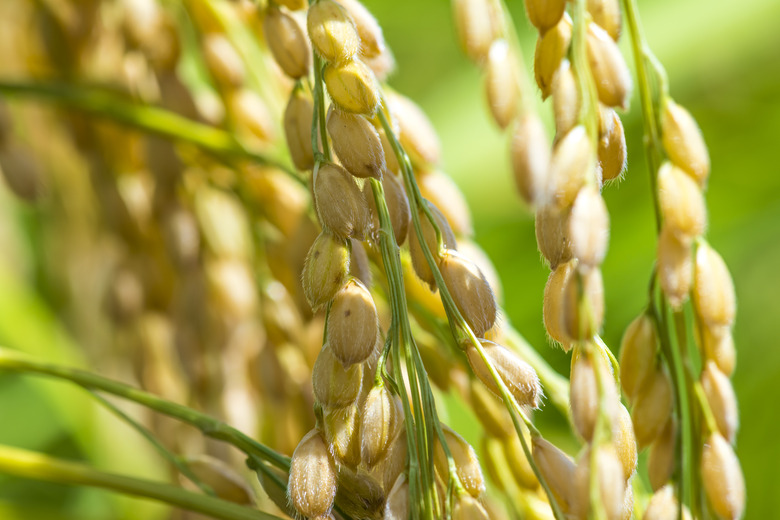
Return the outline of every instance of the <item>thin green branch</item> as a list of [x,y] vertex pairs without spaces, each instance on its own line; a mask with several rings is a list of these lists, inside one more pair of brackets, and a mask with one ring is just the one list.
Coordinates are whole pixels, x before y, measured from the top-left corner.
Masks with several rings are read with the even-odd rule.
[[[636,0],[623,0],[624,8],[636,70],[643,117],[645,153],[649,172],[656,224],[656,231],[660,233],[662,223],[656,176],[660,168],[662,155],[658,125],[658,117],[656,113],[651,84],[647,66],[648,62],[658,64],[657,60],[647,46],[638,17],[638,9],[636,5]],[[665,75],[659,77],[664,79]]]
[[594,341],[603,354],[608,358],[612,367],[613,371],[613,375],[615,384],[619,387],[620,385],[620,367],[618,362],[611,350],[599,335],[594,336]]
[[677,434],[675,445],[675,450],[677,454],[676,460],[680,461],[677,483],[677,491],[679,510],[681,515],[686,493],[691,479],[689,474],[693,469],[684,459],[688,457],[691,448],[688,443],[690,439],[690,407],[686,389],[685,376],[679,352],[672,343],[668,320],[666,301],[660,294],[660,309],[651,301],[650,312],[656,324],[661,345],[661,350],[669,367],[673,384],[675,391],[676,407],[680,422],[682,432]]
[[[532,435],[541,435],[522,411],[493,365],[487,357],[481,344],[457,308],[448,290],[432,253],[424,240],[419,239],[420,244],[427,262],[434,276],[455,340],[459,343],[461,339],[469,341],[477,350],[499,388],[505,405],[510,414],[515,428],[528,461],[548,497],[551,507],[556,519],[563,520],[564,516],[543,476],[536,466],[535,462],[525,440],[518,416],[522,418]],[[387,134],[401,167],[409,200],[413,224],[418,237],[423,237],[418,211],[423,203],[423,198],[414,179],[411,164],[408,156],[402,148],[389,123],[385,114],[380,109],[378,113],[382,126]]]
[[[549,366],[539,354],[507,321],[503,328],[507,346],[515,351],[535,369],[550,401],[567,417],[569,413],[568,388],[568,381]],[[423,198],[413,176],[411,164],[408,156],[401,146],[394,133],[385,113],[379,109],[378,116],[404,173],[405,184],[411,207],[412,222],[418,235],[422,237],[418,212],[420,208],[427,215],[435,229],[439,230],[428,207],[420,202]],[[446,288],[440,292],[450,324],[457,322],[452,320],[458,316],[450,315],[450,312],[458,313],[457,309],[448,292],[439,271],[432,254],[425,243],[421,243],[422,249],[436,279],[437,286]],[[417,313],[418,317],[422,318],[426,321],[430,321],[430,317]],[[456,341],[458,341],[458,334],[450,326]]]
[[314,80],[314,104],[312,134],[312,149],[318,153],[317,136],[317,130],[319,130],[319,138],[321,142],[325,159],[332,162],[332,157],[328,140],[326,124],[326,116],[322,77],[322,72],[324,65],[322,60],[314,51],[313,56]]
[[109,119],[128,126],[169,139],[190,143],[218,156],[229,159],[242,159],[278,168],[288,174],[302,184],[306,183],[297,172],[283,163],[247,148],[233,134],[186,118],[164,109],[138,104],[119,94],[106,89],[90,86],[50,82],[26,82],[0,81],[0,93],[9,96],[29,97],[60,104],[86,113],[90,115]]
[[522,49],[509,8],[504,0],[493,0],[495,7],[502,13],[503,25],[502,27],[503,35],[512,50],[517,66],[517,77],[518,87],[520,91],[520,109],[521,113],[529,113],[534,111],[532,100],[535,96],[531,95],[535,90],[535,86],[531,80],[526,68],[522,52]]
[[556,520],[564,520],[565,517],[549,485],[537,465],[523,433],[519,418],[523,420],[531,435],[535,437],[541,437],[541,434],[522,410],[509,391],[504,381],[492,363],[488,358],[480,341],[474,336],[472,331],[468,329],[471,341],[488,369],[493,380],[499,388],[503,402],[508,410],[528,463],[547,496],[551,509]]
[[708,433],[720,432],[712,409],[700,382],[696,381],[693,385],[693,389],[702,411],[705,422],[704,422]]
[[7,446],[0,446],[0,472],[19,477],[64,484],[92,486],[125,494],[148,498],[224,520],[280,520],[279,517],[217,498],[188,491],[167,483],[150,481],[99,471],[80,464],[57,459],[33,452]]
[[685,463],[688,468],[688,479],[691,511],[695,518],[700,518],[700,512],[698,506],[701,486],[699,472],[694,469],[699,467],[696,461],[696,447],[698,443],[697,411],[695,396],[694,383],[696,382],[687,352],[687,326],[682,309],[673,311],[674,324],[677,337],[676,345],[673,345],[673,352],[676,356],[676,363],[678,363],[683,374],[685,387],[688,415],[687,427],[684,431],[685,439],[684,444],[686,448]]
[[[700,518],[700,487],[695,450],[697,443],[698,431],[694,385],[695,381],[687,354],[687,325],[682,312],[674,311],[676,342],[672,342],[670,325],[667,314],[667,303],[664,296],[660,295],[660,309],[656,310],[653,300],[654,282],[650,281],[651,307],[657,323],[663,351],[671,369],[682,430],[677,439],[677,448],[681,463],[680,477],[677,483],[680,508],[678,512],[681,516],[683,504],[687,502],[690,506],[694,518]],[[662,99],[668,95],[668,82],[665,71],[648,46],[641,28],[636,0],[623,0],[635,63],[643,116],[645,149],[650,179],[656,227],[656,231],[660,234],[662,219],[659,199],[657,175],[664,157],[658,109]],[[653,270],[653,278],[657,277],[657,270]]]
[[609,394],[606,389],[606,384],[618,384],[616,380],[605,381],[604,376],[596,356],[610,351],[598,335],[593,345],[586,344],[582,355],[588,356],[593,367],[598,395],[598,413],[590,449],[589,495],[591,512],[594,519],[599,520],[606,520],[607,516],[602,498],[598,470],[598,450],[601,445],[612,441],[612,419],[608,411],[610,406],[607,400]]
[[[585,0],[576,0],[572,8],[573,20],[572,39],[569,51],[574,71],[578,82],[581,104],[578,119],[585,127],[594,149],[598,142],[599,133],[598,124],[598,98],[595,86],[595,82],[589,64],[587,56],[587,8]],[[596,183],[595,176],[588,176],[588,183]]]
[[248,468],[256,472],[262,473],[267,478],[275,485],[287,495],[287,484],[275,473],[271,470],[269,468],[264,461],[254,456],[249,455],[246,460],[246,464]]
[[200,430],[206,436],[227,442],[249,455],[255,455],[288,472],[290,465],[289,459],[232,427],[206,414],[179,404],[171,402],[125,384],[85,371],[38,361],[5,348],[0,348],[0,369],[14,372],[45,375],[72,382],[89,390],[98,390],[136,402],[163,414],[174,418],[191,425]]
[[[425,518],[435,518],[434,513],[437,504],[434,498],[435,484],[433,477],[431,443],[432,439],[431,422],[437,422],[437,417],[426,417],[419,386],[428,386],[427,376],[424,371],[420,375],[413,363],[413,351],[417,351],[411,332],[406,312],[406,302],[398,247],[396,243],[382,185],[378,179],[370,179],[371,186],[380,223],[379,242],[388,283],[390,301],[392,310],[391,335],[394,375],[400,379],[401,396],[406,422],[410,494],[412,503],[419,504]],[[401,351],[402,347],[407,365],[408,386],[405,382],[401,368]],[[412,510],[413,518],[418,518],[419,512],[416,508]],[[404,389],[411,389],[411,402]]]
[[192,471],[183,459],[170,451],[156,438],[152,432],[108,400],[96,392],[90,392],[94,398],[115,415],[134,429],[148,441],[158,452],[161,456],[167,460],[184,476],[205,493],[212,496],[217,496],[212,488],[201,481]]

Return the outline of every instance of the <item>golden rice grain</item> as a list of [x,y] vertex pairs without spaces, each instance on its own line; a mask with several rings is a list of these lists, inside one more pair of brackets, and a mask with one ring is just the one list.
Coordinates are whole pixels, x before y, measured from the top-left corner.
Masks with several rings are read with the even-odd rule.
[[332,299],[345,282],[349,268],[349,251],[345,242],[323,231],[317,238],[312,245],[307,255],[302,276],[303,287],[306,300],[315,311]]
[[582,187],[585,185],[587,177],[593,174],[593,169],[595,165],[595,154],[584,126],[578,125],[571,130],[557,142],[552,153],[549,175],[550,179],[550,200],[557,208],[562,209],[571,205]]
[[580,94],[577,82],[571,64],[568,59],[563,59],[558,67],[552,77],[551,88],[553,99],[553,107],[555,119],[555,127],[557,135],[564,135],[576,125],[580,115],[581,105]]
[[347,282],[335,295],[328,315],[327,330],[327,340],[334,355],[345,367],[367,360],[372,353],[379,334],[379,327],[377,310],[370,292],[360,281],[354,279]]
[[657,269],[661,287],[671,306],[678,310],[688,297],[693,279],[693,264],[690,241],[686,238],[680,239],[671,227],[664,225],[659,236],[657,258]]
[[401,474],[396,480],[388,494],[384,510],[384,520],[407,520],[410,515],[409,492],[409,486],[407,481],[405,475]]
[[676,423],[674,417],[670,417],[661,433],[654,441],[651,446],[648,458],[648,474],[651,487],[655,492],[661,489],[671,479],[675,466],[676,457],[675,454],[675,444],[677,432]]
[[544,290],[543,313],[543,321],[548,334],[553,340],[561,344],[562,348],[566,351],[571,349],[573,340],[567,333],[563,325],[564,290],[568,283],[570,277],[574,274],[576,265],[576,260],[572,260],[555,267],[549,276]]
[[315,399],[324,406],[331,408],[342,408],[353,404],[357,399],[361,390],[363,370],[363,364],[356,364],[345,368],[334,354],[329,345],[325,344],[319,354],[312,370],[312,383]]
[[466,495],[460,495],[454,503],[451,516],[452,520],[489,520],[490,518],[487,512],[480,502],[472,496]]
[[502,402],[482,384],[475,379],[471,379],[469,387],[469,400],[471,408],[480,422],[486,433],[494,437],[502,439],[512,437],[515,432],[511,419]]
[[565,0],[524,0],[527,15],[529,20],[542,34],[557,24],[563,16],[565,10],[566,4]]
[[599,101],[609,107],[616,107],[627,108],[631,90],[631,75],[626,63],[616,43],[606,31],[594,23],[590,23],[588,27],[587,41],[588,57],[591,71],[596,85]]
[[521,94],[518,82],[517,59],[512,53],[507,40],[499,39],[492,43],[486,60],[484,73],[485,79],[485,90],[490,111],[496,124],[502,129],[506,129],[517,115],[520,104],[520,98]]
[[673,397],[671,383],[667,374],[663,369],[659,367],[647,388],[638,394],[632,411],[632,417],[638,446],[642,448],[648,445],[659,436],[667,422],[672,411],[672,401]]
[[563,329],[568,337],[581,341],[591,338],[601,330],[604,317],[604,294],[602,274],[600,268],[592,268],[581,271],[578,267],[578,272],[569,277],[563,290],[562,319]]
[[485,277],[475,264],[454,250],[445,250],[439,265],[442,277],[452,298],[465,321],[477,336],[481,336],[494,325],[497,317],[497,305],[491,288]]
[[361,460],[361,452],[360,447],[361,439],[359,407],[355,403],[342,408],[326,408],[323,412],[323,434],[333,457],[342,464],[352,468],[357,467]]
[[546,481],[559,505],[565,514],[573,510],[576,498],[575,488],[573,484],[575,480],[575,465],[573,460],[561,450],[546,440],[540,437],[532,437],[532,454],[540,472]]
[[567,13],[560,20],[553,28],[541,35],[537,42],[534,59],[534,70],[536,82],[541,91],[543,100],[551,94],[552,80],[553,76],[567,52],[572,38],[572,22]]
[[736,520],[743,516],[745,505],[745,481],[739,462],[731,446],[725,438],[718,433],[712,433],[704,444],[701,459],[701,472],[702,480],[706,494],[713,509],[718,516],[725,519]]
[[[475,497],[479,497],[486,489],[485,482],[476,452],[471,445],[464,440],[461,436],[449,427],[441,424],[443,436],[455,464],[458,478],[467,492]],[[439,439],[435,441],[434,456],[435,467],[441,476],[449,474],[448,461]]]
[[739,421],[736,395],[728,377],[720,371],[714,361],[707,361],[701,375],[701,385],[719,430],[725,439],[733,443],[735,439]]
[[664,149],[673,163],[692,175],[701,187],[706,183],[710,170],[710,161],[707,148],[700,130],[696,122],[688,111],[668,98],[664,104],[661,130]]
[[391,442],[401,425],[402,417],[393,397],[385,386],[375,386],[370,391],[363,406],[361,417],[361,460],[370,467],[374,466],[385,454]]
[[224,34],[216,33],[210,33],[205,36],[201,43],[203,51],[203,55],[206,65],[214,80],[221,88],[227,89],[239,87],[244,82],[245,74],[244,64],[236,50]]
[[311,46],[301,19],[296,15],[274,7],[269,7],[264,18],[263,27],[268,45],[275,60],[285,74],[294,79],[299,79],[308,75],[311,67]]
[[[527,458],[517,434],[513,434],[504,439],[502,443],[503,451],[505,459],[512,475],[519,486],[532,490],[538,487],[539,483]],[[530,436],[526,435],[526,442],[530,442]]]
[[317,213],[324,228],[336,237],[344,239],[351,237],[361,240],[366,237],[371,223],[370,207],[363,192],[356,183],[354,178],[342,167],[334,163],[322,163],[316,173],[314,180],[314,193]]
[[[673,520],[679,518],[679,504],[672,485],[667,485],[655,491],[643,515],[642,520]],[[691,516],[686,506],[683,506],[682,511],[682,520],[691,520]]]
[[619,0],[587,0],[587,9],[594,22],[608,33],[612,39],[616,41],[619,39],[622,29],[622,18]]
[[569,220],[569,235],[573,255],[578,259],[581,266],[596,267],[602,263],[606,255],[609,236],[609,217],[606,205],[598,190],[592,186],[587,186],[581,189],[574,202]]
[[379,103],[379,89],[372,70],[359,60],[353,60],[341,65],[330,63],[324,69],[323,76],[327,90],[332,100],[341,110],[357,114],[370,115],[374,113]]
[[620,362],[621,385],[629,402],[633,402],[640,390],[646,389],[655,370],[658,341],[657,332],[654,320],[648,314],[643,313],[632,321],[626,330],[621,341]]
[[345,169],[357,177],[364,178],[370,177],[380,179],[386,167],[384,153],[379,135],[373,125],[363,116],[342,111],[332,106],[328,112],[326,125],[335,152]]
[[610,120],[606,125],[602,123],[601,128],[601,133],[598,145],[598,158],[601,168],[603,181],[609,181],[617,179],[622,175],[626,168],[627,162],[627,151],[625,133],[621,119],[613,109],[603,108],[601,112],[601,118]]
[[499,14],[490,1],[486,0],[453,0],[453,11],[455,19],[455,27],[460,45],[469,58],[480,64],[487,56],[491,43],[498,38],[501,28]]
[[702,234],[706,228],[707,218],[706,207],[702,193],[696,181],[679,168],[667,162],[660,169],[658,173],[658,182],[659,198],[664,224],[680,238],[694,238]]
[[[626,485],[623,475],[623,470],[613,444],[603,444],[596,447],[588,447],[578,459],[574,479],[577,496],[577,518],[586,519],[590,517],[591,510],[590,475],[593,470],[591,462],[595,463],[596,479],[598,485],[600,502],[607,519],[612,520],[620,520],[622,517]],[[591,449],[597,449],[595,459],[591,455]]]
[[510,146],[510,152],[514,177],[517,188],[522,198],[530,207],[544,208],[548,198],[548,175],[550,163],[550,145],[542,121],[536,114],[528,113],[520,117],[515,125]]
[[[295,167],[300,170],[307,170],[312,168],[314,164],[312,141],[313,102],[310,96],[304,93],[302,89],[295,89],[291,95],[285,110],[283,124],[288,147]],[[319,137],[317,144],[321,144]]]
[[578,433],[588,442],[592,441],[596,423],[600,414],[605,414],[610,418],[610,422],[615,422],[619,402],[611,371],[607,365],[606,359],[599,353],[588,354],[581,352],[574,359],[571,370],[570,399],[573,422]]
[[710,326],[731,326],[734,322],[736,311],[736,296],[733,282],[727,266],[722,257],[707,243],[703,242],[699,246],[696,253],[694,276],[693,302],[698,317]]
[[325,517],[329,515],[333,506],[337,485],[337,475],[321,433],[315,429],[310,431],[299,443],[292,456],[288,485],[288,493],[291,503],[300,514],[309,517]]
[[376,19],[364,5],[359,0],[337,0],[349,13],[355,25],[360,41],[360,54],[371,59],[378,56],[386,51],[386,45],[382,30]]
[[702,337],[701,342],[703,346],[703,353],[706,358],[715,362],[719,369],[728,376],[732,374],[735,368],[736,362],[736,354],[731,326],[709,326],[703,323],[702,330]]
[[[523,407],[534,408],[538,407],[541,394],[541,388],[536,371],[516,354],[505,347],[484,339],[479,339],[487,359],[494,367],[497,373],[519,405]],[[472,345],[466,345],[466,353],[470,364],[474,373],[486,386],[492,392],[497,396],[501,396],[499,387],[476,348]]]
[[307,20],[308,35],[316,52],[327,61],[339,64],[347,62],[353,58],[360,48],[360,39],[352,18],[346,9],[333,0],[321,0],[311,5],[308,11]]
[[631,417],[626,407],[622,404],[618,402],[617,411],[613,425],[613,434],[612,441],[619,459],[623,468],[625,481],[628,482],[636,470],[638,460],[637,445]]

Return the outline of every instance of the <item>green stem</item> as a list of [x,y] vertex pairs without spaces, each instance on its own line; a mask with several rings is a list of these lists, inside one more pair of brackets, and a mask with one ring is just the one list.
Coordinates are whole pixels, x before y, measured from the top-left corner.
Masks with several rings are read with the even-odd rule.
[[[585,126],[594,149],[598,143],[598,99],[595,87],[595,83],[591,72],[587,56],[587,11],[586,0],[576,0],[572,10],[573,17],[572,38],[570,53],[572,63],[579,85],[581,105],[578,121]],[[588,176],[588,182],[596,183],[596,176]]]
[[547,496],[551,509],[556,520],[565,520],[565,516],[560,507],[546,480],[536,464],[529,446],[523,433],[520,418],[523,420],[531,435],[535,437],[541,437],[540,433],[528,418],[510,393],[504,381],[486,354],[482,345],[469,329],[473,344],[489,371],[493,380],[499,388],[502,399],[509,413],[528,463]]
[[322,77],[323,61],[314,51],[313,56],[314,80],[314,104],[312,134],[312,150],[319,151],[317,143],[317,130],[319,130],[320,138],[322,144],[325,160],[332,161],[331,151],[328,142],[326,123],[326,117]]
[[[395,239],[381,181],[372,178],[370,181],[380,224],[379,243],[388,284],[392,315],[391,327],[394,376],[400,379],[401,396],[406,422],[408,455],[409,461],[409,479],[411,503],[419,505],[420,509],[412,509],[413,518],[418,518],[421,514],[426,518],[434,518],[435,502],[435,483],[433,477],[431,449],[432,432],[431,424],[436,418],[426,416],[420,393],[420,385],[427,386],[428,382],[425,373],[418,374],[412,362],[413,352],[417,350],[413,340],[406,312],[406,303],[399,252]],[[407,364],[408,385],[404,382],[401,370],[401,351],[402,347]],[[411,403],[405,390],[407,387],[411,390]]]
[[[653,311],[656,317],[663,349],[672,371],[682,431],[677,443],[682,462],[681,477],[678,481],[678,493],[681,515],[687,487],[688,501],[694,518],[700,518],[700,497],[696,457],[694,450],[696,443],[696,426],[693,378],[687,351],[686,323],[681,312],[674,312],[677,345],[672,344],[665,299],[662,294],[660,312]],[[645,149],[650,179],[656,227],[656,231],[660,233],[662,223],[657,176],[663,157],[663,147],[661,143],[660,120],[654,100],[650,72],[655,72],[656,88],[660,96],[667,96],[668,84],[665,71],[647,45],[639,20],[636,0],[623,0],[636,68],[643,115]],[[654,270],[653,277],[658,276]]]
[[619,388],[620,384],[620,367],[618,362],[611,350],[599,335],[595,335],[593,339],[597,346],[600,350],[609,360],[613,370],[614,382]]
[[[538,470],[525,440],[518,415],[522,417],[532,434],[540,435],[538,431],[527,418],[509,392],[503,380],[485,354],[481,344],[465,321],[451,297],[431,251],[424,240],[420,239],[420,244],[427,262],[434,276],[455,340],[460,344],[460,339],[465,339],[475,346],[501,392],[503,400],[509,412],[528,461],[540,483],[546,492],[556,519],[563,520],[564,516],[544,478]],[[425,207],[422,196],[414,179],[410,160],[398,141],[384,113],[380,110],[378,114],[382,125],[390,141],[401,167],[409,200],[413,224],[418,237],[423,236],[417,207]]]
[[278,517],[214,497],[191,492],[167,483],[149,481],[95,470],[86,466],[49,457],[41,454],[7,446],[0,446],[0,472],[19,477],[64,484],[93,486],[121,493],[153,499],[223,520],[280,520]]
[[33,83],[0,81],[0,93],[10,96],[33,97],[79,110],[93,116],[103,117],[158,136],[189,143],[221,157],[233,159],[243,159],[278,168],[303,184],[306,183],[295,170],[276,160],[248,149],[232,134],[186,118],[164,109],[137,104],[120,95],[101,88],[71,85],[66,83],[43,82]]
[[687,352],[687,327],[683,310],[673,310],[674,321],[677,338],[675,353],[679,364],[683,372],[688,412],[687,428],[684,432],[686,439],[686,451],[685,458],[686,464],[689,468],[688,478],[691,512],[694,518],[700,518],[699,503],[700,489],[699,472],[694,469],[698,468],[696,452],[698,433],[698,427],[696,423],[697,411],[694,386],[696,380],[693,376],[693,372]]
[[115,415],[134,429],[146,439],[159,453],[163,457],[167,460],[184,476],[205,493],[212,496],[217,496],[212,488],[201,481],[192,471],[184,460],[169,450],[156,438],[152,432],[101,395],[95,392],[90,392],[94,398]]
[[638,84],[643,116],[645,153],[648,166],[655,215],[656,231],[660,233],[662,223],[660,205],[657,191],[657,173],[660,169],[662,153],[661,155],[660,134],[658,128],[658,119],[653,101],[652,91],[647,68],[647,61],[657,62],[646,43],[638,17],[638,9],[636,5],[636,0],[623,0],[637,75]]
[[506,39],[514,55],[517,66],[517,76],[518,86],[520,93],[520,105],[519,109],[521,113],[531,113],[535,110],[532,101],[534,97],[531,93],[535,92],[535,85],[531,80],[524,62],[521,46],[509,8],[504,0],[493,0],[496,8],[502,12],[504,38]]
[[[371,178],[370,183],[380,226],[378,239],[385,274],[388,283],[391,312],[391,322],[388,335],[388,347],[392,356],[395,379],[385,369],[387,349],[383,351],[377,366],[377,378],[384,376],[388,378],[390,388],[400,396],[404,412],[407,447],[407,459],[410,502],[415,505],[410,512],[415,520],[421,517],[431,519],[435,518],[437,504],[433,465],[430,422],[437,421],[437,417],[427,419],[420,394],[420,384],[428,386],[427,375],[423,372],[419,380],[413,365],[411,351],[417,349],[410,331],[399,252],[384,194],[383,186],[380,180]],[[332,161],[327,135],[325,104],[322,76],[323,60],[313,52],[314,83],[313,88],[314,107],[311,134],[315,163],[312,180],[316,180],[320,164],[325,160]],[[408,385],[401,370],[401,348],[405,351]]]
[[[433,421],[433,427],[445,454],[448,464],[449,473],[447,498],[453,496],[453,492],[460,494],[465,491],[461,482],[457,475],[457,468],[452,455],[445,438],[440,422],[437,419]],[[426,384],[422,395],[423,399],[423,404],[427,416],[438,418],[434,397],[430,385]],[[415,367],[416,371],[421,374],[426,374],[422,358],[417,348],[413,354]],[[450,518],[449,505],[449,499],[445,503],[446,510],[444,518]]]
[[70,381],[89,390],[96,390],[106,392],[136,402],[163,414],[189,424],[200,430],[206,436],[227,442],[249,455],[255,455],[271,463],[278,468],[288,471],[290,466],[289,459],[230,426],[206,414],[179,404],[168,401],[149,393],[89,372],[33,360],[23,355],[4,348],[0,348],[0,370],[4,370],[23,373],[40,374]]
[[287,493],[287,485],[277,474],[270,470],[264,461],[254,456],[249,455],[246,461],[246,466],[254,471],[262,473],[275,485],[281,490]]
[[719,432],[716,419],[710,405],[702,386],[700,382],[696,381],[693,386],[694,392],[702,411],[708,436],[711,433]]
[[660,309],[656,308],[655,304],[651,302],[650,311],[655,321],[659,335],[662,351],[669,367],[675,391],[676,407],[682,431],[677,434],[675,451],[678,455],[677,459],[680,463],[677,485],[677,491],[679,510],[681,514],[690,478],[689,474],[693,468],[683,459],[687,458],[690,451],[688,444],[690,437],[688,433],[690,429],[690,409],[686,389],[685,376],[679,351],[672,345],[668,319],[666,301],[661,294]]
[[[535,369],[545,389],[545,393],[553,404],[566,416],[570,414],[568,396],[568,381],[549,366],[533,347],[508,322],[502,327],[507,344]],[[429,216],[431,223],[438,232],[438,228],[427,206],[422,202],[423,198],[414,179],[410,160],[398,141],[386,116],[383,111],[379,109],[378,116],[399,162],[401,165],[407,193],[409,197],[412,221],[418,236],[422,236],[419,219],[418,209],[422,209],[425,214]],[[447,290],[435,260],[426,243],[421,242],[423,252],[427,261],[431,267],[451,325],[453,323],[454,313],[459,313]],[[430,321],[429,317],[421,316],[426,321]],[[457,343],[457,332],[453,331]]]
[[[589,493],[591,510],[594,518],[598,520],[606,520],[607,516],[601,496],[598,469],[598,450],[601,445],[611,441],[612,432],[611,418],[608,413],[609,406],[605,384],[616,384],[612,379],[608,382],[604,380],[604,375],[600,367],[600,362],[595,358],[605,350],[610,351],[597,335],[595,345],[586,345],[582,354],[588,356],[593,367],[598,395],[598,413],[590,449]],[[598,354],[593,347],[599,350]]]

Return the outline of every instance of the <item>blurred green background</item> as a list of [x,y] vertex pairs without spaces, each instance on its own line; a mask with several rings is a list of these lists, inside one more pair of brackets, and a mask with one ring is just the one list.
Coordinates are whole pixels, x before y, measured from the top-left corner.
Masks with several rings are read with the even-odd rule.
[[[747,480],[747,519],[774,518],[780,510],[780,499],[775,474],[780,458],[780,444],[776,443],[780,411],[780,349],[776,349],[780,319],[780,167],[777,153],[780,145],[780,5],[776,0],[748,0],[737,2],[694,0],[638,1],[648,42],[668,71],[671,95],[696,117],[708,144],[713,167],[706,195],[711,218],[707,238],[722,255],[732,271],[739,301],[735,335],[739,359],[733,381],[739,399],[741,424],[736,448]],[[457,49],[448,1],[376,0],[366,2],[379,19],[400,66],[390,84],[419,102],[431,117],[443,143],[445,168],[464,191],[474,216],[477,240],[494,262],[503,281],[506,313],[514,325],[561,372],[567,373],[569,356],[546,346],[541,310],[542,293],[548,272],[536,250],[532,217],[516,196],[508,163],[507,139],[489,120],[480,73]],[[654,258],[655,244],[652,205],[643,151],[640,107],[635,94],[629,111],[623,116],[628,146],[628,169],[623,181],[604,190],[611,217],[610,249],[603,267],[606,296],[605,340],[616,353],[624,329],[646,304],[646,285]],[[532,64],[535,33],[524,17],[522,1],[510,1],[527,64]],[[634,67],[626,37],[622,37],[621,45],[630,67]],[[539,106],[549,116],[549,102]]]
[[[739,363],[733,380],[740,403],[741,426],[737,445],[748,487],[747,518],[773,518],[780,507],[774,473],[780,460],[780,444],[775,443],[780,397],[780,349],[773,351],[780,329],[780,306],[776,303],[780,287],[780,162],[777,158],[780,137],[780,4],[777,0],[706,1],[702,0],[646,0],[638,3],[649,43],[669,73],[672,97],[689,109],[698,121],[709,146],[713,169],[707,193],[710,216],[708,239],[730,265],[737,289],[739,310],[735,331]],[[474,216],[477,240],[495,263],[504,285],[504,306],[511,322],[560,372],[567,373],[569,356],[547,346],[541,316],[542,291],[548,272],[536,249],[532,217],[516,196],[508,163],[507,139],[489,120],[479,72],[460,52],[456,44],[449,2],[442,0],[364,0],[380,22],[398,63],[398,72],[389,80],[392,86],[417,101],[430,116],[443,142],[444,168],[463,189]],[[90,402],[79,391],[65,392],[62,385],[3,376],[0,380],[0,442],[68,457],[89,448],[94,463],[141,476],[159,475],[160,461],[143,449],[137,436],[101,413],[85,411]],[[605,340],[616,352],[624,327],[642,309],[655,249],[654,228],[648,174],[644,163],[639,106],[635,98],[624,120],[629,150],[629,165],[625,180],[604,190],[612,219],[610,250],[603,268],[607,302]],[[151,517],[156,506],[133,500],[106,499],[102,493],[0,478],[0,518],[115,518],[122,509],[127,519]],[[60,330],[56,318],[0,263],[0,344],[38,346],[41,358],[79,363],[78,351]],[[535,33],[525,20],[522,2],[509,0],[528,65],[532,61]],[[18,232],[2,224],[0,232],[4,239]],[[110,439],[121,438],[125,449],[118,453]],[[549,117],[549,102],[539,107]],[[628,55],[627,40],[620,42]]]

